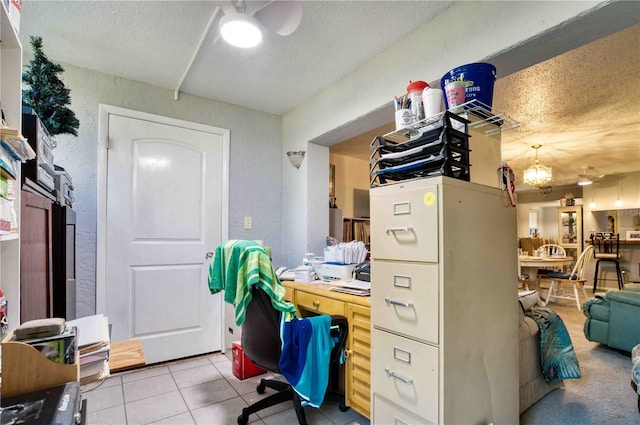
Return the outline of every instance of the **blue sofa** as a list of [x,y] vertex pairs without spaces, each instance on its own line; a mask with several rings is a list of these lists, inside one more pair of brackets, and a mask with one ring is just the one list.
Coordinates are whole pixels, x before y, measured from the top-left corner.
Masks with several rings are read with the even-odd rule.
[[640,343],[640,284],[626,284],[623,290],[611,290],[604,295],[588,300],[583,306],[583,312],[587,318],[584,325],[584,334],[589,341],[598,342],[613,348],[629,352]]

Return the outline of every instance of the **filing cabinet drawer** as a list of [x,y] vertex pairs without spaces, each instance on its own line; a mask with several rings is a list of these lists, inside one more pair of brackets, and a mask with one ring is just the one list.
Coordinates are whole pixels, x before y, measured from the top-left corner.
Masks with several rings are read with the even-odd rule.
[[374,394],[373,403],[373,416],[375,419],[376,423],[392,425],[416,425],[435,424],[435,422],[428,421],[427,419],[420,417],[396,404],[391,402],[378,394]]
[[439,269],[437,265],[420,263],[396,263],[377,260],[372,260],[371,265],[372,286],[376,289],[372,293],[371,299],[372,307],[376,314],[372,316],[374,326],[386,329],[434,344],[439,344]]
[[422,181],[416,181],[375,188],[371,189],[371,223],[375,223],[371,228],[371,240],[372,258],[407,261],[438,262],[438,186],[434,184],[427,185]]
[[[346,306],[344,302],[337,301],[327,297],[302,291],[296,291],[295,298],[298,309],[303,309],[320,314],[335,315],[341,315],[346,317]],[[305,315],[302,311],[301,314]]]
[[376,393],[435,424],[438,420],[439,393],[438,388],[438,349],[429,345],[421,343],[383,331],[373,328],[372,335],[372,365],[371,369],[372,387]]

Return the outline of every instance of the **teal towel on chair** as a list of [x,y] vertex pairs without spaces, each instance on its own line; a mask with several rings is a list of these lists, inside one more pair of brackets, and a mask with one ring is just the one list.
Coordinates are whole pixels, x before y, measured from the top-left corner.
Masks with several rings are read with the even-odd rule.
[[540,345],[541,363],[544,379],[548,384],[565,379],[577,379],[581,377],[580,367],[572,345],[569,334],[561,318],[552,310],[545,308],[533,308],[524,313],[534,320],[540,329]]
[[230,240],[216,247],[215,256],[209,269],[208,285],[211,293],[215,294],[222,290],[226,291],[224,297],[226,302],[235,306],[235,321],[238,326],[242,325],[245,319],[246,308],[252,298],[251,293],[251,287],[256,284],[270,297],[273,307],[280,312],[285,313],[285,317],[293,317],[296,312],[295,306],[284,300],[286,290],[276,275],[269,257],[264,249],[255,242],[240,240]]

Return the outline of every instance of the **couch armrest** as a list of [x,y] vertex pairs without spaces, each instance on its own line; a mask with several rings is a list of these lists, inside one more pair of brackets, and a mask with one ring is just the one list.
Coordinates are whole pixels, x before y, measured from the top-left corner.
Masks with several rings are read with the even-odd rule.
[[619,302],[620,303],[629,304],[640,307],[640,293],[622,290],[615,290],[607,292],[606,297],[611,301]]

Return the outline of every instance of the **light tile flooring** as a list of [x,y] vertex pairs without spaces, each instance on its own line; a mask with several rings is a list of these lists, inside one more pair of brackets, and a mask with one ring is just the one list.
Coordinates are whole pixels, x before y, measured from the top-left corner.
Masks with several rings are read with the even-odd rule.
[[[87,423],[91,425],[108,424],[118,425],[151,424],[235,424],[242,408],[272,393],[268,388],[263,396],[256,393],[256,387],[261,377],[283,379],[280,375],[266,374],[240,381],[232,374],[230,359],[223,354],[217,354],[152,366],[135,371],[113,375],[101,384],[88,384],[82,387],[82,395],[87,401]],[[325,400],[320,409],[304,408],[309,425],[369,425],[369,420],[352,410],[340,412],[336,401]],[[250,423],[269,425],[297,424],[297,419],[291,403],[287,402],[269,408],[249,417]]]

